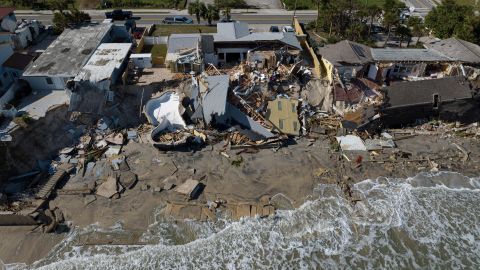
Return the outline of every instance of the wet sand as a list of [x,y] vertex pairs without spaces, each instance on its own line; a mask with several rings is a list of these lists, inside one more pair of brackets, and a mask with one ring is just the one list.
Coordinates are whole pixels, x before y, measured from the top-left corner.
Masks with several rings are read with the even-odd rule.
[[[393,158],[395,150],[387,149],[373,160],[368,152],[336,152],[332,150],[329,141],[326,137],[313,141],[302,138],[277,151],[265,149],[253,154],[237,153],[241,150],[225,150],[230,159],[219,153],[223,144],[208,146],[196,152],[161,152],[149,145],[130,142],[123,149],[131,170],[138,175],[138,182],[134,188],[123,193],[119,199],[108,199],[98,196],[96,201],[85,206],[82,195],[59,195],[50,202],[50,207],[59,207],[73,227],[83,228],[91,224],[106,228],[122,223],[124,229],[133,233],[141,233],[153,222],[155,209],[162,207],[169,201],[186,201],[183,197],[172,191],[153,192],[154,187],[163,187],[163,180],[174,173],[179,184],[190,178],[198,179],[206,186],[196,203],[205,203],[219,199],[229,202],[257,202],[265,195],[271,196],[280,193],[288,197],[296,208],[307,200],[318,183],[329,183],[343,185],[350,185],[361,180],[383,176],[408,177],[431,170],[432,160],[439,170],[460,172],[467,176],[476,176],[480,162],[480,146],[475,138],[442,138],[438,136],[419,136],[397,141],[398,149],[413,155],[408,159]],[[33,227],[0,227],[0,258],[6,263],[31,263],[45,256],[67,234],[44,234],[38,231],[30,232]],[[468,161],[463,163],[461,159],[462,153],[451,143],[455,142],[471,152]],[[232,160],[238,160],[241,155],[243,160],[239,166],[232,165]],[[147,183],[151,188],[145,191],[140,188]]]

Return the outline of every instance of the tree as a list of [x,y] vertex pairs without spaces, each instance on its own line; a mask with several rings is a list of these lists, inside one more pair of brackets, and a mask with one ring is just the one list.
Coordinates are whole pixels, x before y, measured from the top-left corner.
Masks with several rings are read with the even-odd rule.
[[64,12],[66,11],[60,12],[55,12],[52,20],[55,33],[60,34],[66,28],[72,26],[77,26],[82,24],[91,20],[90,16],[86,13],[77,9],[71,9],[71,10]]
[[188,8],[188,12],[190,15],[194,15],[195,14],[198,24],[200,24],[200,19],[202,16],[203,18],[206,11],[206,8],[204,3],[203,2],[199,2],[199,0],[196,0],[198,1],[189,4]]
[[382,13],[382,9],[377,5],[366,6],[366,12],[369,18],[368,35],[371,35],[371,33],[373,25],[374,20],[379,17]]
[[231,8],[229,7],[225,7],[223,11],[222,10],[222,15],[226,21],[230,22],[231,20]]
[[408,48],[411,38],[411,33],[410,28],[404,25],[399,25],[396,29],[396,35],[399,36],[400,36],[400,42],[399,46],[402,47],[402,44],[405,39],[406,39],[408,43],[407,46]]
[[48,0],[48,3],[49,9],[53,11],[57,10],[63,13],[63,11],[68,9],[71,4],[71,8],[73,9],[75,5],[75,0]]
[[410,16],[407,22],[407,26],[410,27],[412,35],[417,37],[417,39],[415,43],[415,45],[418,45],[420,38],[424,33],[425,31],[425,27],[420,17]]
[[461,38],[471,42],[480,43],[480,36],[478,35],[480,27],[479,18],[475,16],[473,9],[467,6],[457,4],[454,0],[443,0],[441,5],[439,5],[431,10],[425,18],[425,26],[429,28],[436,37],[443,39],[453,37]]
[[405,7],[406,6],[402,3],[398,2],[395,0],[385,0],[384,9],[383,25],[387,30],[387,36],[385,42],[384,47],[386,47],[390,38],[392,28],[398,26],[400,22],[400,15],[401,9]]
[[204,20],[208,20],[207,21],[210,26],[214,20],[219,20],[220,18],[220,13],[218,7],[214,5],[209,4],[206,9],[202,17],[203,17]]

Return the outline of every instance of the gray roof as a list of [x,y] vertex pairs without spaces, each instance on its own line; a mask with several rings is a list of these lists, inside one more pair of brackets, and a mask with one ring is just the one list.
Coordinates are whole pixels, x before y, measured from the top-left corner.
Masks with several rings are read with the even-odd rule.
[[[201,90],[201,92],[208,91],[204,94],[202,103],[203,109],[204,118],[206,123],[210,123],[212,119],[212,115],[216,115],[221,116],[225,115],[226,111],[226,107],[228,90],[230,82],[229,79],[229,75],[219,75],[215,76],[207,76],[206,80],[208,84],[208,89]],[[200,84],[202,87],[203,85],[201,82]]]
[[75,77],[106,36],[114,25],[111,23],[102,23],[98,24],[92,24],[85,26],[65,30],[37,59],[28,66],[23,75],[26,76],[39,76],[62,77]]
[[326,45],[317,49],[316,53],[320,55],[331,62],[335,65],[352,64],[357,65],[361,65],[369,63],[373,61],[370,47],[354,42],[348,40],[344,40],[334,44]]
[[214,36],[214,41],[217,42],[227,43],[234,42],[250,42],[273,41],[278,41],[298,49],[301,49],[301,45],[298,40],[294,33],[274,32],[258,32],[250,33],[249,31],[248,24],[240,22],[233,22],[229,23],[217,23],[217,32]]
[[168,40],[168,48],[167,52],[170,53],[177,53],[181,50],[196,48],[202,35],[198,34],[171,34]]
[[214,40],[213,35],[202,35],[201,39],[202,45],[202,49],[203,53],[214,53]]
[[239,22],[230,22],[226,23],[217,23],[217,36],[221,36],[225,39],[232,40],[238,39],[246,36],[250,34],[249,26],[247,23]]
[[392,48],[372,48],[371,53],[374,60],[380,62],[448,62],[452,61],[452,59],[435,50],[429,49],[414,49]]
[[417,81],[401,82],[395,83],[383,89],[385,96],[385,102],[388,108],[427,104],[433,103],[433,95],[438,94],[440,98],[441,102],[447,102],[455,100],[469,99],[473,97],[473,93],[467,79],[462,76],[457,77],[448,77],[440,79],[434,79]]
[[480,46],[470,42],[459,39],[454,38],[450,38],[444,40],[436,41],[429,43],[423,45],[429,49],[433,49],[451,58],[456,61],[459,61],[467,63],[480,63]]

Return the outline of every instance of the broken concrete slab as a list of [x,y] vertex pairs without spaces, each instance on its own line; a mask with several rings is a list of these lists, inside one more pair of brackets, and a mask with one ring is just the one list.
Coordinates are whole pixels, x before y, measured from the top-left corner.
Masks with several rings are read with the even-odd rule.
[[108,143],[118,145],[123,145],[125,140],[125,139],[122,133],[113,133],[109,135],[104,140],[108,142]]
[[108,150],[105,152],[105,156],[107,157],[111,157],[119,154],[122,148],[122,146],[120,145],[112,145],[114,146],[109,146]]
[[188,179],[187,181],[175,188],[175,191],[186,196],[190,199],[192,199],[196,198],[200,194],[203,189],[203,185],[197,180],[192,179]]
[[100,185],[97,189],[97,190],[96,194],[103,197],[110,198],[114,196],[114,195],[118,193],[117,180],[117,178],[113,176],[109,176],[105,182]]
[[97,199],[95,195],[86,195],[84,198],[84,205],[87,205],[93,202]]
[[344,136],[340,136],[336,137],[337,140],[340,145],[341,149],[345,151],[367,151],[367,149],[363,141],[360,137],[353,135],[348,135]]
[[124,188],[128,189],[132,189],[135,185],[137,181],[137,175],[134,173],[130,171],[126,171],[119,174],[119,182]]

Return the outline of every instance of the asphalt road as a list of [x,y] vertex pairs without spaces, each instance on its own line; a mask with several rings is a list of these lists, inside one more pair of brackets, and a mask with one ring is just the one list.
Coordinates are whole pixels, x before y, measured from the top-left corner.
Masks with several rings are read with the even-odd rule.
[[[232,19],[244,22],[251,24],[266,24],[270,25],[281,24],[290,24],[292,20],[292,15],[283,14],[279,15],[263,14],[232,14]],[[137,25],[150,24],[159,24],[166,17],[174,15],[169,14],[161,14],[147,13],[149,14],[134,13],[134,17],[138,18],[137,21]],[[16,14],[17,19],[35,19],[47,25],[52,24],[52,15],[46,14]],[[315,14],[298,14],[297,17],[299,21],[304,23],[315,20],[316,16]],[[102,15],[92,15],[92,21],[101,21],[106,18]],[[191,16],[186,16],[192,18],[195,22],[195,18]],[[201,23],[206,23],[203,19]]]

